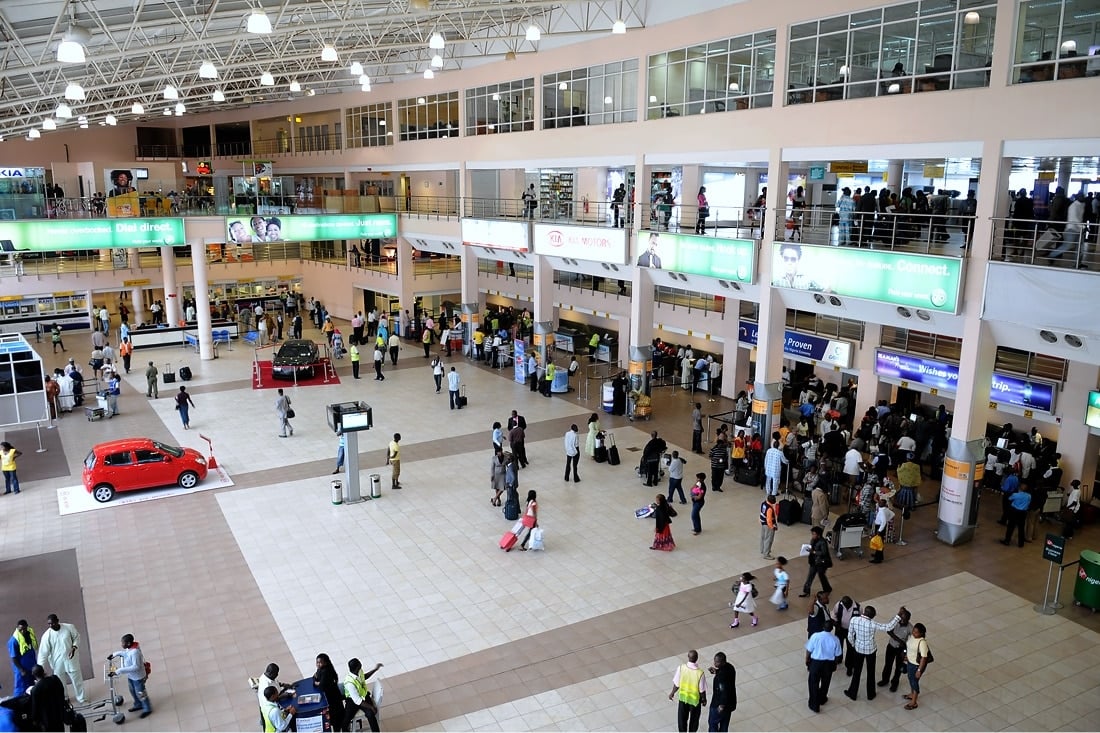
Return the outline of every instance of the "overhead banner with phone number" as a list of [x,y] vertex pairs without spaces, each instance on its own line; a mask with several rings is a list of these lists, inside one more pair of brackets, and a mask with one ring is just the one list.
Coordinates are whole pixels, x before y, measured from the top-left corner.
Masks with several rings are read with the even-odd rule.
[[36,252],[141,247],[185,244],[184,223],[181,218],[138,218],[134,219],[93,219],[0,221],[0,247],[5,252]]
[[374,213],[370,214],[320,215],[243,215],[226,218],[227,242],[239,244],[261,242],[301,242],[335,240],[384,239],[397,237],[397,215],[390,213]]
[[959,309],[963,263],[961,258],[846,247],[808,245],[792,242],[776,242],[773,251],[773,286],[828,293],[947,313],[957,313]]

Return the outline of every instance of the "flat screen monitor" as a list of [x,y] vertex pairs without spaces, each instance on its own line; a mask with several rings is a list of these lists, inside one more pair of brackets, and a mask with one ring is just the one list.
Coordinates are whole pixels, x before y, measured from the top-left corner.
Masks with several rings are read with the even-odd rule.
[[917,423],[919,420],[917,413],[913,412],[909,417],[909,421],[912,423]]
[[1100,391],[1091,391],[1089,394],[1085,418],[1085,424],[1090,427],[1100,429]]
[[1001,450],[1005,450],[1008,449],[1008,438],[998,438],[996,442],[996,447]]

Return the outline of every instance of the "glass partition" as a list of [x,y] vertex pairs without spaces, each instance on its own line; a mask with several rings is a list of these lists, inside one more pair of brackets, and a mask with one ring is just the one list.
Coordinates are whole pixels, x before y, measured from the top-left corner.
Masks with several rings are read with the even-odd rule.
[[459,116],[458,91],[398,100],[397,107],[401,141],[432,139],[459,136],[461,122]]
[[638,62],[636,58],[625,61],[576,69],[543,76],[543,129],[637,121],[637,104]]
[[469,89],[466,90],[466,135],[499,134],[534,129],[534,77],[525,79]]
[[1076,78],[1100,75],[1100,0],[1022,0],[1019,9],[1012,83],[1025,83]]
[[386,102],[350,108],[345,113],[347,136],[346,147],[355,148],[384,146],[393,144],[392,119],[392,109],[391,102]]

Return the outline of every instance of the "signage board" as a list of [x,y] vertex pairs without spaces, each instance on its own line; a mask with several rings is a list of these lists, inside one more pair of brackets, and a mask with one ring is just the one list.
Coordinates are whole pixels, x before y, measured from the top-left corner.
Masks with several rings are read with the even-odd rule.
[[1047,533],[1043,547],[1042,555],[1043,559],[1060,565],[1064,559],[1065,545],[1066,540],[1064,536]]
[[[956,393],[959,376],[959,365],[909,354],[892,352],[879,349],[876,353],[876,364],[875,371],[877,375],[941,391]],[[1000,405],[1006,405],[1038,412],[1053,413],[1055,405],[1056,384],[1034,380],[995,371],[991,378],[990,400]]]
[[809,180],[814,181],[819,181],[824,180],[826,171],[825,166],[811,166],[809,169]]
[[[849,342],[824,338],[787,329],[784,334],[784,354],[847,369],[851,366],[852,348]],[[758,344],[758,326],[755,322],[743,320],[739,322],[739,343],[754,346]]]
[[397,234],[397,215],[390,213],[375,213],[371,214],[247,216],[226,217],[226,241],[239,244],[257,242],[285,241],[292,242],[336,240],[375,239],[394,238]]
[[463,218],[461,222],[461,234],[463,243],[469,245],[479,245],[493,248],[526,252],[529,248],[529,224],[522,222]]
[[754,274],[756,241],[749,239],[728,239],[715,237],[673,234],[651,231],[641,235],[638,256],[636,264],[641,267],[670,270],[691,274],[713,277],[751,284]]
[[185,244],[183,219],[177,218],[142,218],[125,220],[75,219],[0,221],[0,243],[5,251],[27,251],[36,252],[178,245]]
[[834,294],[947,313],[957,313],[960,303],[963,262],[960,258],[844,247],[809,245],[791,242],[780,242],[773,245],[773,286]]
[[590,227],[537,224],[534,227],[534,250],[538,255],[580,259],[591,261],[619,264],[627,264],[627,249],[626,230],[602,227]]
[[513,353],[514,376],[514,381],[521,384],[526,384],[528,376],[527,369],[527,360],[526,343],[521,339],[517,339],[513,341],[514,355]]
[[1093,428],[1100,428],[1100,391],[1090,391],[1087,403],[1085,421],[1086,425]]
[[849,175],[859,173],[868,173],[868,165],[867,161],[832,161],[829,165],[830,172],[834,174],[843,175]]

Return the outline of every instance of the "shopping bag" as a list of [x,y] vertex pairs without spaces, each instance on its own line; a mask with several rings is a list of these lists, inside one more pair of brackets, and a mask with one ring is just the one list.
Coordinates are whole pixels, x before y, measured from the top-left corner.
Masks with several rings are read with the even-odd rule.
[[545,550],[543,538],[543,531],[542,527],[536,527],[531,530],[531,536],[529,545],[529,549],[533,551],[536,550]]

